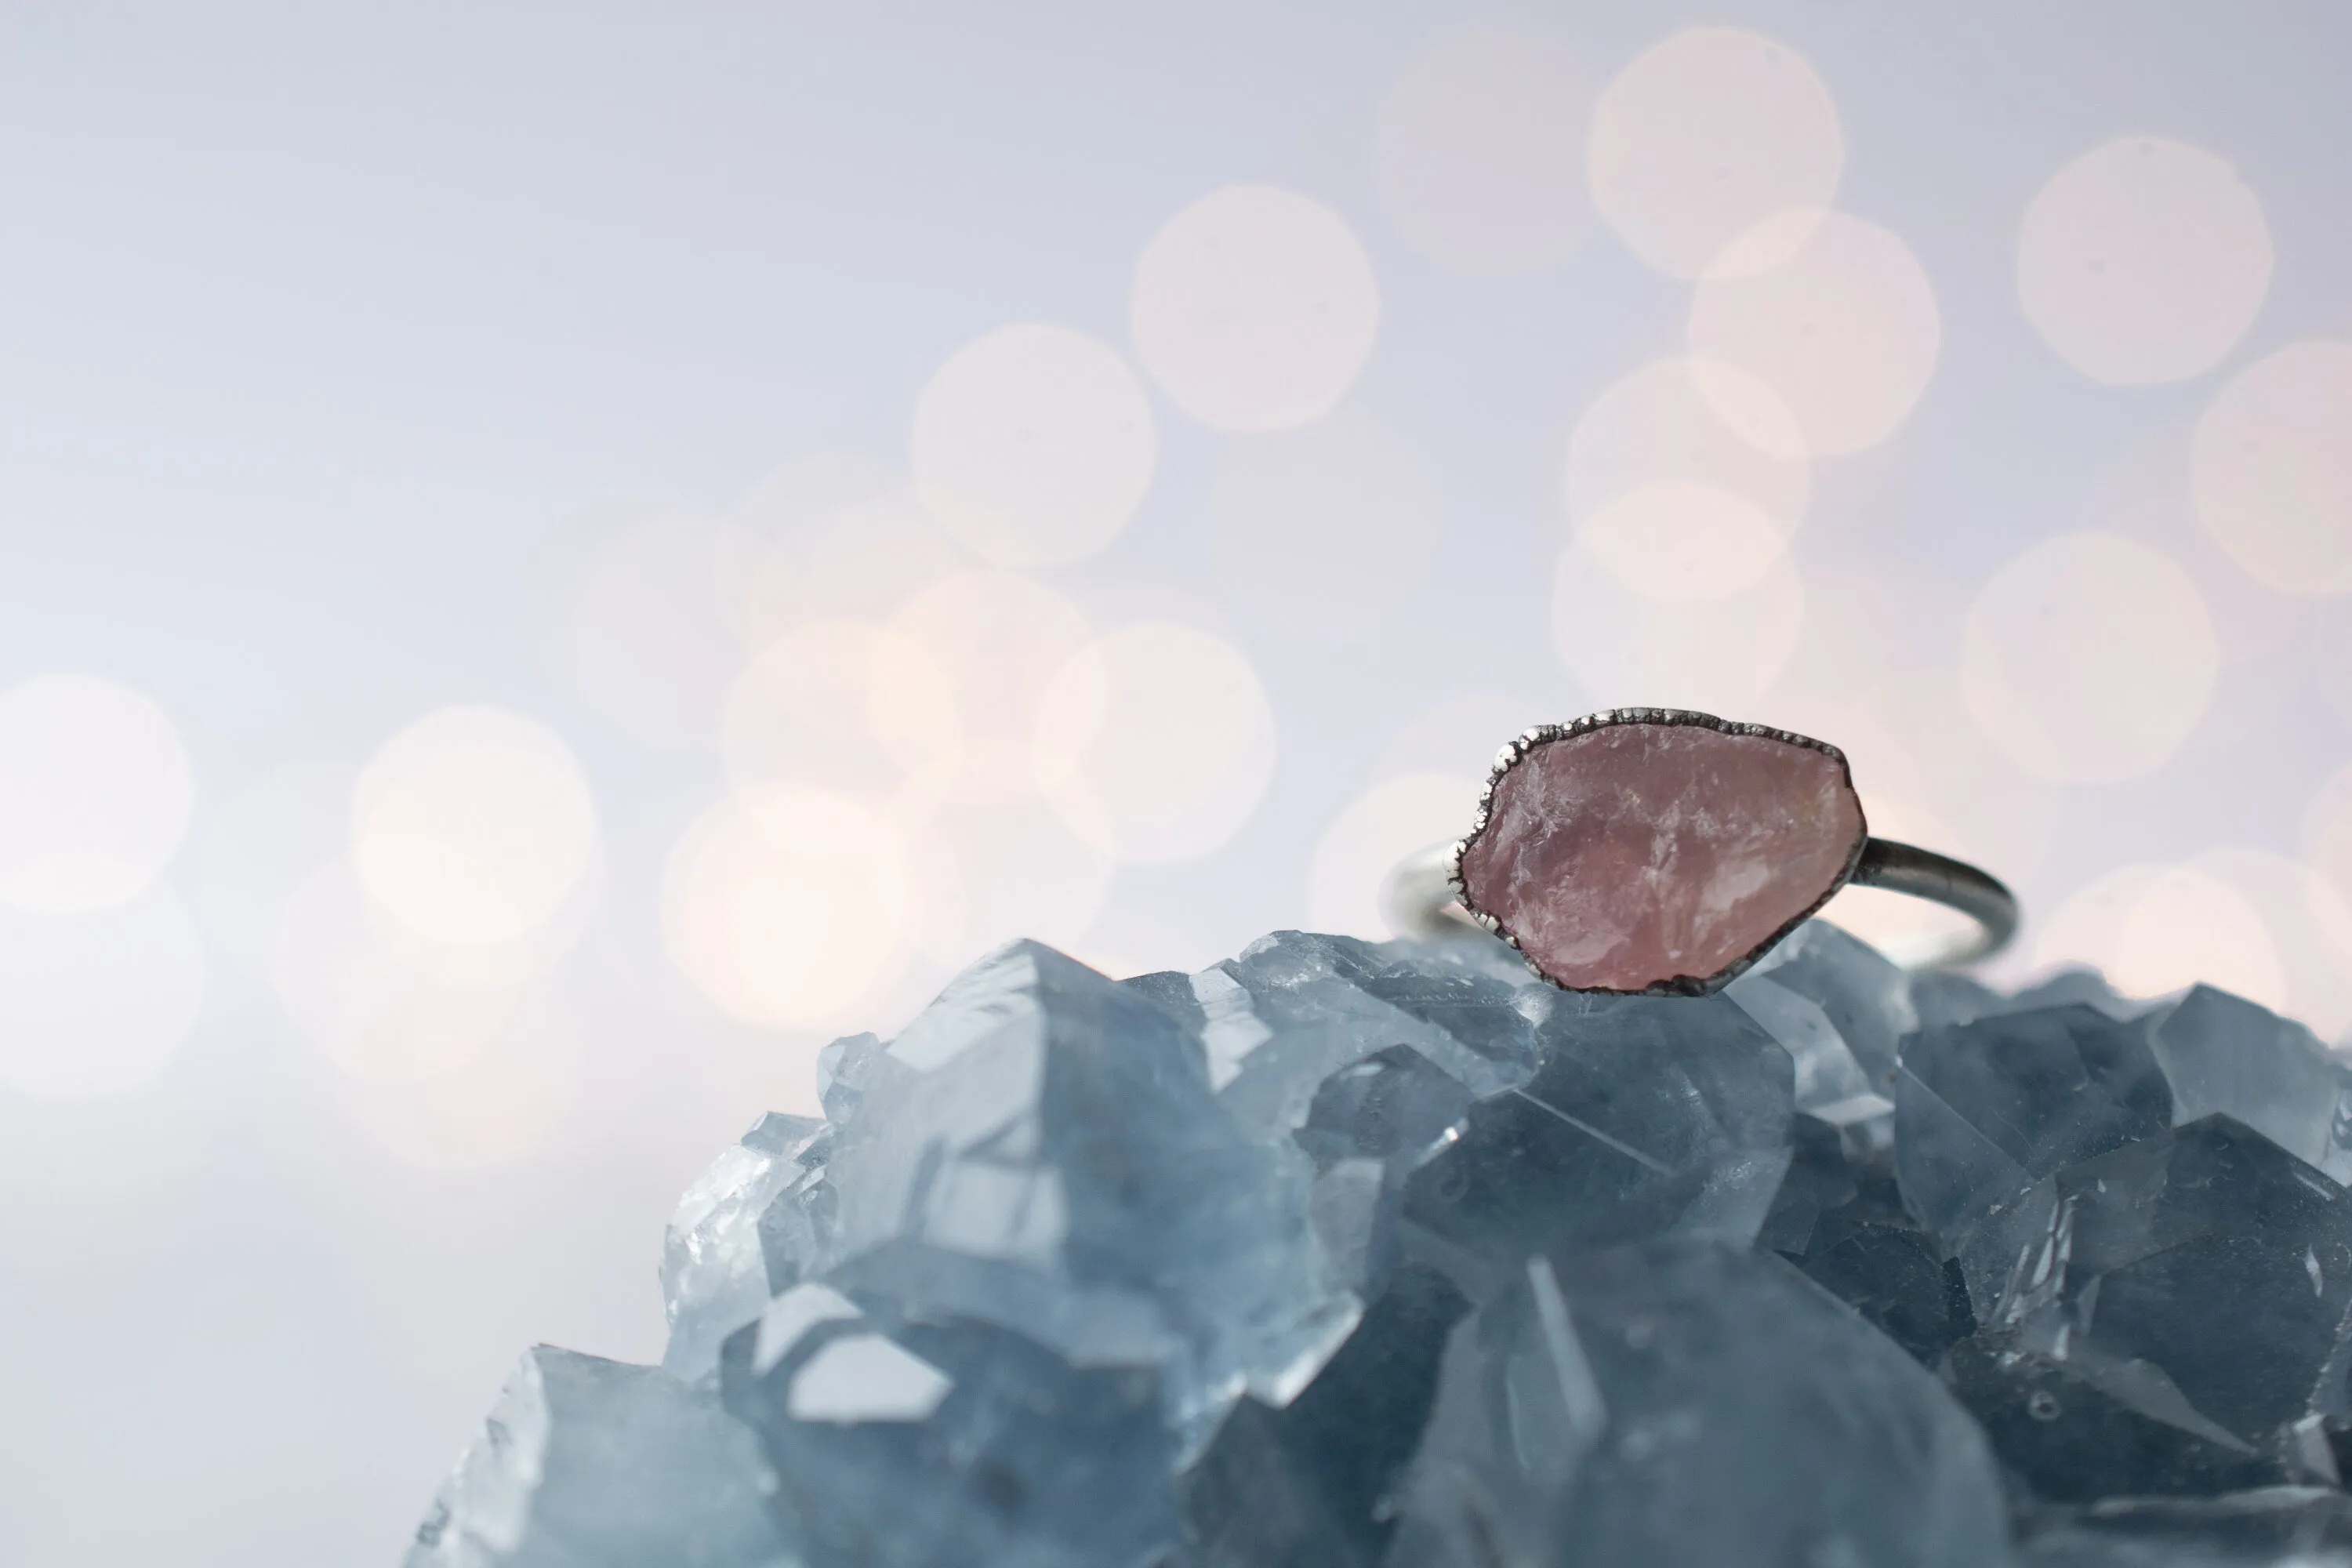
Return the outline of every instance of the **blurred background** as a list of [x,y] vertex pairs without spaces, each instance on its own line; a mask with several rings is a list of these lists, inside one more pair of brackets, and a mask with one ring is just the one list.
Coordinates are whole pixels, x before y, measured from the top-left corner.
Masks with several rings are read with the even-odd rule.
[[[1846,747],[1877,831],[1974,858],[2020,888],[2031,921],[2003,979],[2088,961],[2147,995],[2206,976],[2342,1037],[2352,1022],[2352,11],[2326,5],[1983,6],[1266,5],[191,6],[16,0],[0,24],[0,1560],[16,1568],[391,1562],[526,1343],[656,1359],[660,1229],[681,1187],[761,1110],[812,1110],[814,1055],[835,1033],[892,1029],[988,944],[1032,933],[1115,973],[1204,965],[1284,925],[1381,935],[1376,888],[1397,855],[1459,832],[1494,750],[1527,724],[1634,702],[1703,707]],[[1919,939],[1921,913],[1850,897],[1833,912],[1890,944]]]

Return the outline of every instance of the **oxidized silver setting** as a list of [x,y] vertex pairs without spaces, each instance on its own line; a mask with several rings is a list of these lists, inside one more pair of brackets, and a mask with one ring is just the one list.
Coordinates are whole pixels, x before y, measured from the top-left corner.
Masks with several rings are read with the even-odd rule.
[[1822,896],[1729,965],[1707,976],[1679,976],[1634,991],[1566,985],[1538,966],[1503,921],[1473,903],[1464,880],[1463,858],[1490,826],[1495,792],[1502,780],[1532,752],[1551,742],[1623,724],[1700,727],[1726,735],[1759,737],[1810,749],[1835,760],[1847,789],[1853,788],[1850,764],[1842,749],[1818,739],[1759,724],[1732,721],[1693,710],[1628,708],[1597,711],[1564,724],[1532,726],[1499,752],[1485,783],[1469,832],[1443,849],[1444,902],[1434,900],[1435,880],[1422,874],[1436,849],[1409,860],[1391,876],[1391,903],[1403,913],[1398,923],[1428,935],[1443,930],[1444,921],[1475,926],[1512,947],[1533,973],[1559,989],[1590,994],[1696,996],[1710,995],[1744,973],[1849,884],[1881,887],[1944,904],[1970,916],[1979,927],[1973,938],[1920,962],[1917,967],[1944,967],[1986,957],[2013,936],[2018,919],[2015,898],[2004,885],[1975,867],[1916,847],[1871,837],[1865,816],[1843,870]]

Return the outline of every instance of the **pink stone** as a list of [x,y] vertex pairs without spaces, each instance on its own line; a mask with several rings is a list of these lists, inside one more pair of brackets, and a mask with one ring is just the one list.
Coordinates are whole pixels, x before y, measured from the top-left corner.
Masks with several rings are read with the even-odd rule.
[[1726,733],[1706,724],[1631,719],[1541,742],[1528,750],[1494,783],[1487,821],[1461,857],[1465,902],[1493,918],[1544,975],[1569,988],[1621,992],[1706,990],[1827,899],[1849,876],[1866,836],[1865,819],[1842,755],[1813,744],[1765,734]]

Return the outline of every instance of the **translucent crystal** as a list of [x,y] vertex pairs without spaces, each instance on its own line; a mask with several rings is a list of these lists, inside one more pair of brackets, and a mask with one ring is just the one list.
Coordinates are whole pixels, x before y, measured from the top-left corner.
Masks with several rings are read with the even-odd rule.
[[1872,947],[1827,921],[1808,921],[1761,960],[1749,974],[1811,1002],[1821,1009],[1863,1070],[1871,1090],[1889,1095],[1901,1040],[1920,1025],[1915,999],[1915,977]]
[[1811,1118],[1797,1118],[1795,1158],[1758,1243],[1775,1250],[1926,1365],[1937,1365],[1948,1349],[1976,1328],[1961,1272],[1906,1208],[1893,1171],[1890,1149]]
[[1402,1205],[1406,1254],[1441,1261],[1475,1298],[1515,1273],[1530,1252],[1574,1244],[1592,1246],[1663,1234],[1754,1241],[1790,1161],[1792,1064],[1770,1036],[1727,996],[1702,998],[1565,998],[1545,1030],[1549,1050],[1541,1067],[1524,1086],[1481,1098],[1467,1109],[1463,1130],[1406,1177]]
[[2070,1501],[2119,1492],[2205,1491],[2300,1478],[2297,1424],[2347,1415],[2344,1360],[2352,1306],[2352,1194],[2231,1118],[2212,1116],[2066,1167],[2047,1184],[2046,1221],[2015,1250],[1979,1346],[1955,1352],[1955,1381],[2009,1464],[2045,1497]]
[[2275,1487],[2210,1498],[2126,1498],[2041,1516],[2032,1521],[2022,1561],[2029,1568],[2340,1568],[2352,1563],[2352,1500],[2336,1489],[2314,1487]]
[[2171,1122],[2172,1100],[2142,1020],[2120,1022],[2085,1005],[2076,1004],[1991,1015],[1966,1024],[1922,1030],[1906,1044],[1896,1083],[1895,1166],[1906,1202],[1948,1252],[1959,1254],[1979,1316],[1987,1314],[2000,1286],[2005,1246],[1986,1254],[1969,1245],[1978,1229],[2015,1210],[2036,1181],[2068,1164],[2156,1134]]
[[757,1316],[782,1281],[772,1278],[761,1234],[761,1221],[782,1194],[811,1179],[803,1159],[824,1131],[824,1121],[772,1114],[762,1117],[737,1144],[725,1151],[684,1194],[667,1228],[661,1275],[669,1338],[663,1363],[666,1369],[690,1381],[715,1374],[718,1347],[729,1333]]
[[1334,1281],[1307,1215],[1312,1164],[1288,1139],[1255,1140],[1213,1092],[1199,1027],[1138,988],[1122,986],[1048,949],[1026,942],[1003,948],[963,973],[892,1043],[837,1132],[824,1178],[834,1206],[823,1261],[834,1276],[916,1311],[997,1324],[1080,1363],[1157,1350],[1169,1357],[1170,1403],[1184,1423],[1205,1423],[1246,1388],[1286,1400],[1347,1332],[1360,1303]]
[[1391,1046],[1333,1073],[1320,1087],[1294,1140],[1312,1157],[1318,1169],[1310,1210],[1328,1258],[1348,1287],[1367,1299],[1379,1289],[1397,1260],[1404,1182],[1423,1162],[1463,1135],[1473,1099],[1467,1089],[1409,1046]]
[[2155,1024],[2151,1043],[2172,1092],[2174,1121],[2182,1124],[2215,1112],[2226,1113],[2341,1183],[2352,1179],[2352,1069],[2330,1057],[2309,1030],[2242,999],[2200,984]]
[[768,1512],[771,1477],[752,1434],[723,1412],[715,1394],[690,1387],[658,1368],[634,1366],[541,1346],[526,1354],[420,1528],[404,1568],[797,1568],[802,1560],[788,1545]]
[[1403,1492],[1396,1568],[1486,1568],[1492,1563],[1867,1564],[1895,1568],[1992,1568],[2009,1561],[2007,1511],[1993,1464],[1976,1428],[1930,1373],[1776,1259],[1721,1244],[1663,1241],[1581,1257],[1534,1256],[1516,1281],[1453,1332],[1430,1427]]
[[1238,956],[1191,978],[1188,985],[1198,1008],[1213,1083],[1234,1114],[1264,1137],[1284,1134],[1302,1121],[1318,1087],[1332,1074],[1390,1045],[1409,1047],[1476,1093],[1491,1093],[1526,1079],[1538,1055],[1538,1030],[1553,1012],[1558,995],[1514,961],[1502,970],[1476,961],[1481,950],[1509,952],[1494,942],[1379,946],[1352,939],[1284,931],[1261,939]]
[[1393,1531],[1392,1496],[1431,1409],[1448,1334],[1469,1305],[1443,1273],[1411,1264],[1397,1274],[1307,1389],[1282,1409],[1247,1399],[1228,1415],[1208,1453],[1182,1479],[1182,1495],[1190,1529],[1205,1564],[1316,1564],[1319,1568],[1375,1568]]
[[1892,1112],[1894,1103],[1880,1091],[1889,1081],[1872,1079],[1821,1005],[1766,976],[1750,974],[1727,986],[1725,994],[1789,1051],[1794,1068],[1793,1102],[1797,1110],[1837,1127],[1864,1121]]
[[1076,1365],[1045,1346],[1000,1326],[961,1319],[908,1321],[870,1316],[838,1294],[811,1283],[779,1300],[770,1317],[738,1332],[723,1351],[721,1382],[727,1408],[755,1432],[775,1474],[774,1517],[816,1563],[946,1568],[1000,1563],[1033,1568],[1088,1568],[1172,1559],[1184,1539],[1173,1483],[1176,1440],[1162,1419],[1159,1369],[1150,1365]]
[[2218,991],[2134,1003],[2080,971],[2013,996],[1950,976],[1912,974],[1816,921],[1714,996],[1611,998],[1561,993],[1490,937],[1383,944],[1283,931],[1203,972],[1112,981],[1032,942],[986,955],[894,1039],[853,1035],[820,1056],[824,1121],[766,1117],[688,1191],[665,1237],[666,1371],[534,1351],[425,1521],[410,1568],[1476,1568],[1559,1563],[1953,1567],[2012,1562],[2012,1521],[2030,1563],[2320,1563],[2344,1544],[2339,1484],[2352,1444],[2352,1194],[2347,1194],[2346,1070],[2302,1028]]

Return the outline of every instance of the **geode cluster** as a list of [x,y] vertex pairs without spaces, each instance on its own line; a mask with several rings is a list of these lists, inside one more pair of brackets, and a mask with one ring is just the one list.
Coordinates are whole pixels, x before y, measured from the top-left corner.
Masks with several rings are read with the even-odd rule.
[[1002,948],[961,976],[894,1041],[854,1036],[824,1054],[821,1120],[767,1116],[696,1182],[671,1223],[662,1271],[671,1336],[658,1368],[540,1348],[527,1355],[418,1532],[409,1568],[1418,1568],[2352,1564],[2352,1502],[2337,1485],[2352,1452],[2352,1077],[2304,1028],[2217,990],[2132,1004],[2084,973],[2005,996],[1951,975],[1912,976],[1834,927],[1812,922],[1717,995],[1606,998],[1553,990],[1492,940],[1386,944],[1284,931],[1204,972],[1112,980],[1034,942]]

